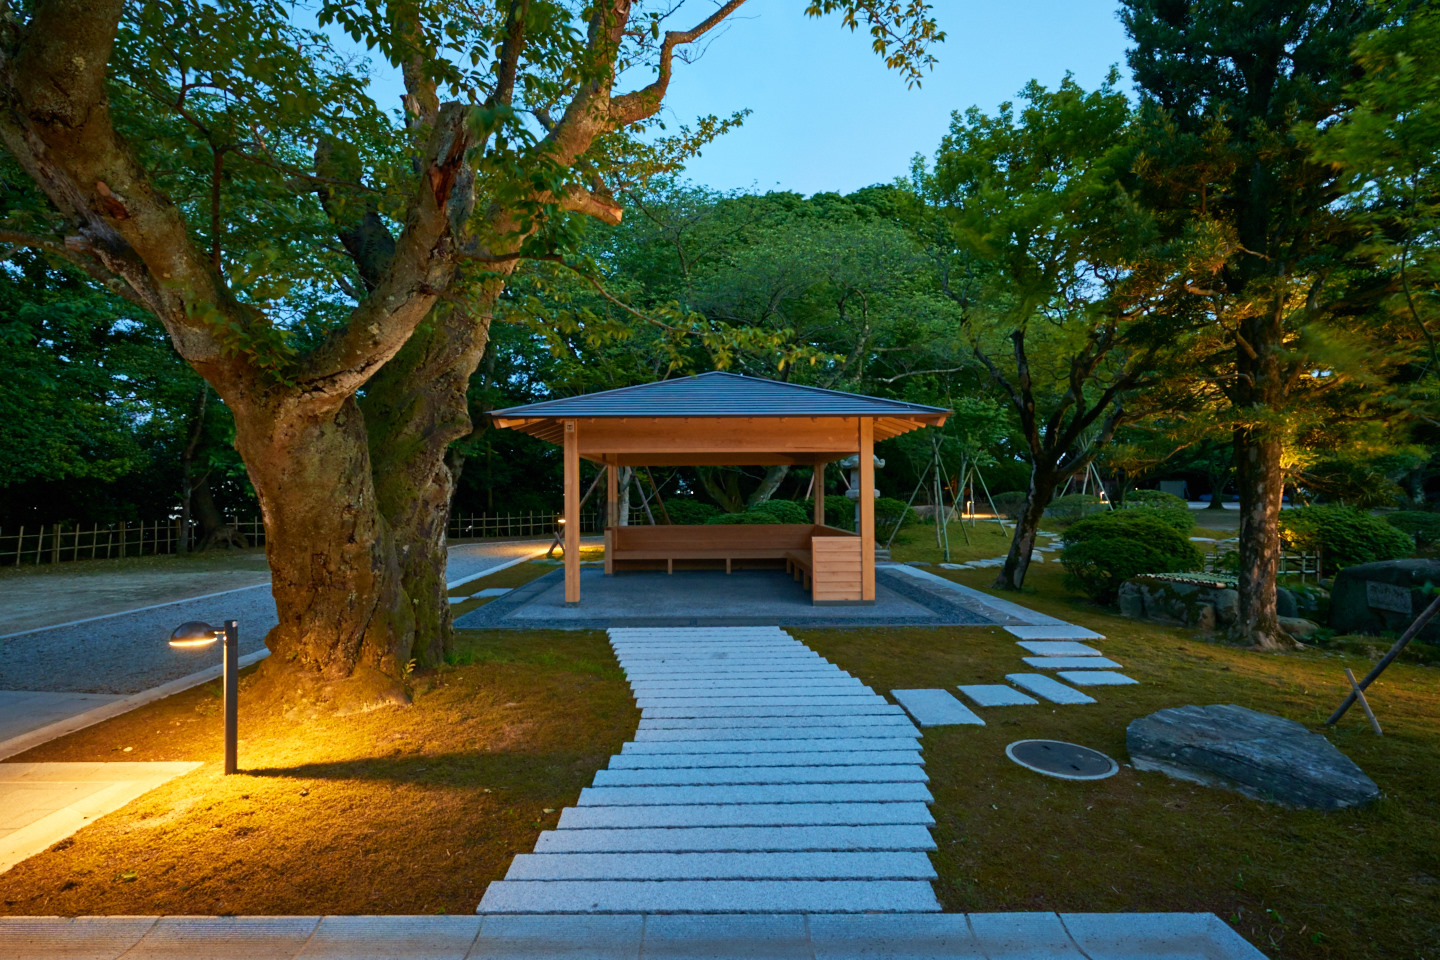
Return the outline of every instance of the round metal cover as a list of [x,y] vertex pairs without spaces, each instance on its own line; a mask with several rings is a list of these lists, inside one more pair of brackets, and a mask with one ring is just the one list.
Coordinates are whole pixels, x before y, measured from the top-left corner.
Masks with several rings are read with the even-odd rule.
[[1070,743],[1050,740],[1021,740],[1008,745],[1005,752],[1013,761],[1038,773],[1069,780],[1096,780],[1108,778],[1120,769],[1116,761],[1104,754],[1089,748]]

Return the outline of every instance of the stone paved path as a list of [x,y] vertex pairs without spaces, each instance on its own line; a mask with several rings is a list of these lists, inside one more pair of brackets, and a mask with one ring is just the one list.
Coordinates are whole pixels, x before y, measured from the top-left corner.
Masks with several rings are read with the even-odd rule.
[[636,736],[561,816],[556,830],[543,832],[533,854],[516,856],[504,880],[490,883],[476,912],[484,914],[591,913],[842,913],[939,911],[930,882],[936,875],[924,851],[932,850],[930,802],[916,728],[900,709],[777,627],[612,629],[609,636],[643,714]]

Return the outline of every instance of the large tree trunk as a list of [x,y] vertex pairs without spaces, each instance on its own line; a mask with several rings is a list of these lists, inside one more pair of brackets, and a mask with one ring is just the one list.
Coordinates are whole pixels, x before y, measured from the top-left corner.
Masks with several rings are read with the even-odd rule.
[[776,492],[787,475],[790,469],[790,465],[772,465],[768,469],[760,485],[751,495],[748,500],[747,505],[752,506],[768,501]]
[[1240,428],[1235,433],[1236,476],[1240,499],[1239,553],[1240,565],[1238,584],[1239,610],[1234,632],[1237,638],[1263,649],[1285,649],[1290,645],[1283,641],[1276,614],[1276,580],[1280,552],[1278,521],[1282,495],[1282,441],[1264,433]]
[[269,407],[251,407],[232,401],[236,425],[236,448],[241,452],[258,497],[267,532],[266,550],[280,623],[265,638],[272,655],[262,666],[260,691],[283,700],[340,701],[352,708],[405,699],[400,678],[414,639],[414,617],[404,592],[391,529],[378,510],[364,418],[353,397],[336,404],[301,406],[288,397]]
[[1020,513],[1008,555],[994,586],[998,589],[1018,590],[1022,588],[1041,521],[1058,485],[1059,478],[1052,473],[1032,470],[1026,501]]

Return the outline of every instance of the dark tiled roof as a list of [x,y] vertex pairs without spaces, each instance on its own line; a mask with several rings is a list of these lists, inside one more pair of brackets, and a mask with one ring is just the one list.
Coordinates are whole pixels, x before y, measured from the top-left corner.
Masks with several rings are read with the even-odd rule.
[[492,411],[491,416],[497,419],[637,417],[804,417],[821,416],[844,417],[862,416],[916,418],[944,417],[949,411],[941,408],[721,372],[703,374]]

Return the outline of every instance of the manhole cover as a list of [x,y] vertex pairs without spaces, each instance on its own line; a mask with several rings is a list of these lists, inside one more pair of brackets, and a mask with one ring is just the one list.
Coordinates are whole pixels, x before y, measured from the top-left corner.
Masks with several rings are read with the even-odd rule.
[[1013,761],[1031,770],[1047,775],[1070,780],[1095,780],[1107,778],[1115,774],[1119,768],[1115,761],[1104,754],[1089,748],[1065,742],[1046,740],[1021,740],[1008,745],[1005,752]]

